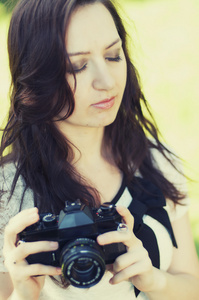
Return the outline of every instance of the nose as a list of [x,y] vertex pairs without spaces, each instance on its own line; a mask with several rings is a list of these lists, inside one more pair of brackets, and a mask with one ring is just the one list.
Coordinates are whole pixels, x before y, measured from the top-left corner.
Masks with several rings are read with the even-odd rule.
[[111,74],[110,70],[106,63],[101,63],[99,62],[95,67],[93,72],[94,72],[93,80],[92,84],[94,89],[99,90],[109,90],[113,89],[115,82],[113,74]]

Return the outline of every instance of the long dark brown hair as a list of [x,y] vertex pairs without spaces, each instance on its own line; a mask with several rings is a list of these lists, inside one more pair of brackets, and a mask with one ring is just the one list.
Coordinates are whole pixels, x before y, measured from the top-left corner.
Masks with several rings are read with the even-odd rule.
[[[65,36],[70,16],[79,5],[91,5],[97,2],[102,3],[109,11],[113,18],[123,45],[123,48],[127,63],[127,81],[122,103],[115,121],[105,128],[104,141],[111,151],[115,162],[126,178],[128,182],[133,182],[137,169],[144,178],[149,179],[161,189],[165,196],[176,203],[184,196],[164,176],[159,169],[155,167],[151,153],[151,149],[155,148],[166,157],[170,153],[160,141],[157,127],[148,108],[146,100],[141,90],[138,74],[129,56],[127,48],[127,35],[121,19],[112,1],[104,0],[21,0],[16,7],[12,16],[9,30],[8,43],[9,60],[12,79],[11,94],[11,102],[8,122],[3,131],[0,151],[1,165],[12,160],[16,165],[16,174],[13,181],[11,195],[14,190],[19,176],[22,175],[27,187],[33,189],[35,205],[39,207],[41,211],[52,211],[57,214],[63,207],[66,200],[73,201],[80,198],[83,203],[92,206],[96,205],[97,193],[85,183],[69,161],[73,154],[70,144],[57,128],[53,120],[65,107],[69,108],[63,119],[68,118],[74,111],[74,101],[73,94],[66,80],[67,64],[68,58],[65,47]],[[150,118],[146,117],[143,113],[143,107],[148,111]],[[10,150],[10,154],[2,155],[6,149]]]

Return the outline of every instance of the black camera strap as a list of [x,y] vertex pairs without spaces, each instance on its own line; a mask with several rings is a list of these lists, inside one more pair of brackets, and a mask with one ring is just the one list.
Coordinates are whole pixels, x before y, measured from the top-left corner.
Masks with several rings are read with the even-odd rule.
[[[164,226],[168,231],[172,241],[173,246],[177,248],[177,245],[173,231],[169,217],[167,212],[164,208],[166,205],[166,201],[164,196],[160,189],[151,182],[150,181],[140,177],[136,177],[134,181],[128,188],[125,183],[125,178],[124,178],[120,189],[118,193],[112,202],[116,204],[124,191],[126,187],[127,187],[130,194],[133,197],[128,208],[132,214],[134,218],[134,235],[142,241],[143,245],[148,252],[151,260],[154,267],[160,268],[160,257],[158,245],[155,233],[150,227],[143,222],[144,215],[150,216],[156,220]],[[135,292],[136,298],[140,291],[135,287]]]

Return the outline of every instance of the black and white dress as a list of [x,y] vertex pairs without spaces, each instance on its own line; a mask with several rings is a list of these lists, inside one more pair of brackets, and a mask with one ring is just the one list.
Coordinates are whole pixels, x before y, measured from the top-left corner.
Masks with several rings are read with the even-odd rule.
[[[163,270],[168,270],[172,259],[173,247],[177,247],[177,242],[173,234],[171,223],[184,215],[188,209],[189,200],[187,198],[183,200],[183,205],[177,205],[174,207],[173,202],[165,199],[160,190],[149,181],[140,177],[138,172],[133,189],[127,186],[124,178],[121,186],[117,194],[112,201],[115,205],[122,205],[129,208],[134,217],[135,223],[134,228],[134,232],[137,237],[142,240],[144,246],[147,250],[154,266]],[[99,300],[97,299],[109,300],[112,298],[115,300],[120,300],[125,298],[125,300],[146,300],[148,299],[144,293],[139,291],[128,281],[122,282],[116,285],[109,284],[109,280],[113,275],[107,270],[99,283],[92,287],[87,289],[82,289],[71,286],[64,290],[58,286],[46,275],[45,284],[40,296],[39,300],[61,300],[65,299],[76,300]],[[19,213],[20,201],[24,191],[25,184],[22,177],[19,178],[13,195],[8,204],[8,197],[16,167],[12,164],[7,164],[4,168],[4,170],[0,169],[0,189],[5,192],[1,195],[0,216],[0,272],[5,272],[7,271],[3,263],[3,257],[2,253],[3,243],[4,229],[10,218]],[[177,187],[183,191],[185,190],[184,178],[176,172],[158,152],[154,150],[154,160],[160,169],[164,171],[165,176],[170,180],[175,183]],[[32,190],[28,189],[25,193],[22,209],[30,208],[34,206]]]

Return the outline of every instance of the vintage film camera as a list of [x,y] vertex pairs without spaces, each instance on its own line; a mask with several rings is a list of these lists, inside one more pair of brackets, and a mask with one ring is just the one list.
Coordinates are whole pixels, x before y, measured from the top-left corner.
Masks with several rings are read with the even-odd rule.
[[61,211],[59,215],[54,215],[50,213],[41,214],[38,222],[28,227],[18,235],[23,242],[29,242],[46,240],[51,241],[56,241],[60,244],[58,250],[47,252],[42,252],[30,255],[26,258],[29,264],[37,263],[55,266],[61,266],[62,270],[62,274],[65,280],[70,282],[73,286],[81,288],[88,288],[98,283],[101,279],[105,271],[106,264],[112,264],[118,256],[126,252],[126,247],[121,243],[117,243],[101,246],[95,241],[98,235],[111,231],[117,230],[118,225],[121,221],[121,217],[117,212],[115,206],[109,203],[105,203],[98,209],[91,209],[77,201],[73,203],[66,202],[65,208]]

